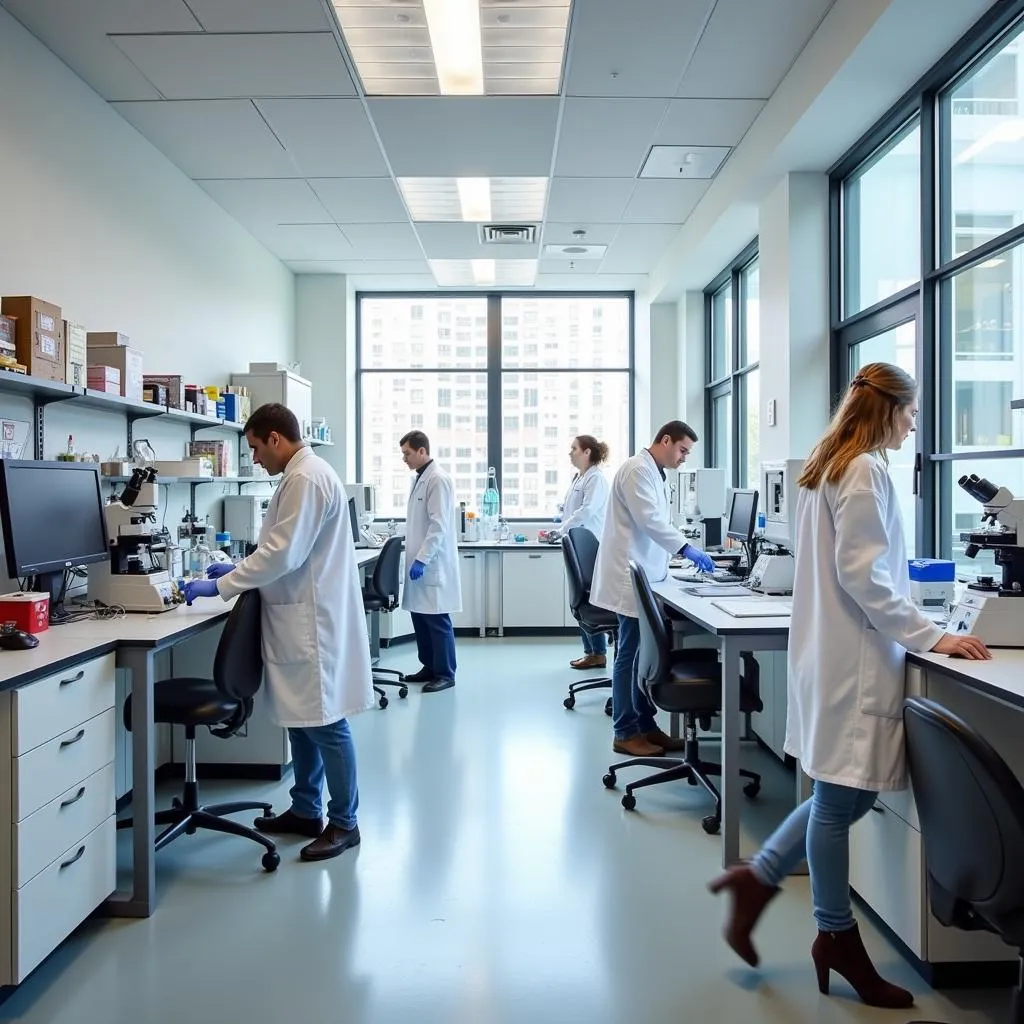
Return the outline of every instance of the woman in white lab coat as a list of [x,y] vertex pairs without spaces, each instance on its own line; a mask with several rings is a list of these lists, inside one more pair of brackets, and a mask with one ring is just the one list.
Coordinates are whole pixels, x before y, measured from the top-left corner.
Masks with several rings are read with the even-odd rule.
[[[565,537],[572,528],[585,527],[599,540],[603,527],[610,485],[598,466],[607,461],[609,453],[608,445],[589,435],[579,435],[573,439],[570,450],[570,462],[577,471],[567,492],[561,508],[561,521],[555,535],[559,538]],[[579,669],[602,668],[606,667],[607,638],[605,633],[590,634],[581,628],[584,656],[569,661],[572,668]]]
[[788,649],[788,701],[786,749],[814,781],[813,796],[791,814],[748,864],[735,867],[710,884],[712,892],[729,891],[732,902],[724,936],[731,947],[753,967],[759,960],[750,938],[754,926],[784,877],[806,858],[810,872],[813,908],[819,931],[811,950],[821,992],[828,993],[830,970],[846,978],[866,1004],[900,1009],[912,1005],[913,995],[879,977],[864,948],[852,914],[849,893],[849,829],[870,810],[879,791],[904,789],[906,784],[902,714],[905,651],[933,651],[975,659],[988,658],[987,648],[974,638],[947,636],[910,602],[907,557],[899,505],[887,468],[887,450],[898,450],[915,428],[917,405],[915,381],[898,367],[881,362],[868,364],[857,373],[831,423],[804,466],[796,501],[794,605]]

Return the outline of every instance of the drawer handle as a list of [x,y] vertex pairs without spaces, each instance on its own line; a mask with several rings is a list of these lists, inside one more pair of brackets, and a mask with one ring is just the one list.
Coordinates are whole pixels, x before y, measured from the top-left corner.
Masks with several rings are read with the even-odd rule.
[[70,678],[60,680],[59,687],[63,687],[80,680],[84,677],[85,673],[84,670],[80,670],[76,675]]
[[76,863],[84,854],[86,850],[86,845],[83,843],[72,857],[60,864],[60,871]]
[[61,741],[59,746],[63,749],[76,743],[82,739],[85,735],[86,730],[82,727],[73,738]]
[[540,559],[542,556],[539,554],[530,554],[527,556],[531,559]]
[[473,560],[477,557],[474,553],[469,555],[463,555],[462,557],[466,560]]
[[74,797],[61,801],[60,808],[65,808],[74,804],[84,797],[86,790],[86,786],[81,786]]

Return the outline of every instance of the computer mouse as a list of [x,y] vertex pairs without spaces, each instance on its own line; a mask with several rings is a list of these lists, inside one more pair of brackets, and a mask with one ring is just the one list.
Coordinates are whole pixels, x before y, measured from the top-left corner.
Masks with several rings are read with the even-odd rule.
[[37,647],[39,643],[38,638],[33,634],[19,630],[14,630],[7,632],[0,632],[0,650],[28,650]]

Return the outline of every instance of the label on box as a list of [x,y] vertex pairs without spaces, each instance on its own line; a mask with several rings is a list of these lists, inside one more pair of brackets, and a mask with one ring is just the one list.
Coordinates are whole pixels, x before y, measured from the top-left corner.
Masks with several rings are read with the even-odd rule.
[[[37,332],[37,341],[39,353],[44,356],[51,359],[56,359],[58,351],[56,340],[48,335],[41,332]],[[47,317],[47,319],[52,323],[52,318]]]
[[56,323],[55,318],[38,310],[37,312],[37,325],[40,330],[51,333],[56,331]]

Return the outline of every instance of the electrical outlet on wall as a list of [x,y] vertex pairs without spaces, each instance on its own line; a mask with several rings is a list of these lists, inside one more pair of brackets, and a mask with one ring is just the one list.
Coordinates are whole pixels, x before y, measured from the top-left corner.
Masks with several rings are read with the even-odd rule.
[[776,426],[776,399],[769,399],[767,405],[767,426]]

